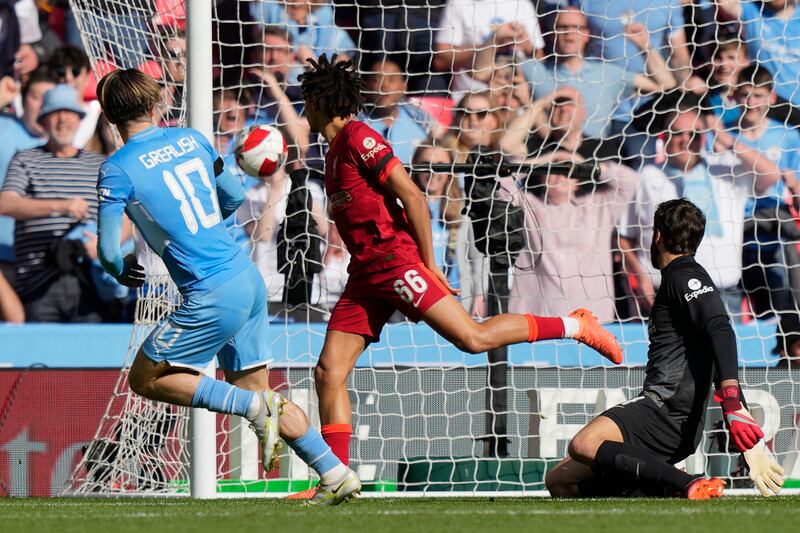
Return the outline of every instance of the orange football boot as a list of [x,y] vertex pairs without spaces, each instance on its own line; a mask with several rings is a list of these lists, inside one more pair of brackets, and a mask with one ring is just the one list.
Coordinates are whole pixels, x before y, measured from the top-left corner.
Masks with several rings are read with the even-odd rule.
[[287,496],[287,499],[295,499],[308,500],[312,498],[315,494],[317,489],[316,486]]
[[601,326],[596,317],[588,309],[578,309],[570,313],[569,317],[577,319],[580,325],[579,333],[573,339],[592,348],[615,364],[620,364],[623,359],[622,349],[615,336]]
[[686,493],[686,498],[690,500],[704,500],[722,497],[725,484],[723,480],[715,477],[716,478],[699,478],[691,482],[687,488]]

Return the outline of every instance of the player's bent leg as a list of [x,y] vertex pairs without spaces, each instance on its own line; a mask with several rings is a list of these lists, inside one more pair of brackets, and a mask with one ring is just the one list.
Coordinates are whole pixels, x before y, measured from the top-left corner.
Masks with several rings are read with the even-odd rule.
[[[294,403],[286,399],[279,392],[268,390],[268,373],[265,366],[239,371],[225,371],[226,378],[230,383],[247,390],[255,391],[260,400],[258,413],[251,419],[251,423],[261,442],[262,448],[262,461],[267,471],[273,469],[279,447],[278,434],[309,467],[315,470],[320,477],[320,488],[325,494],[324,505],[335,505],[352,497],[360,491],[360,481],[355,473],[340,462],[315,428],[311,427],[305,412]],[[314,492],[307,496],[312,497]]]
[[150,400],[159,401],[182,406],[191,406],[194,395],[201,378],[198,372],[185,368],[171,366],[165,361],[157,362],[150,359],[140,350],[137,354],[131,366],[128,376],[129,387],[135,393]]
[[243,389],[254,391],[260,399],[258,413],[250,420],[262,444],[262,461],[267,472],[273,468],[279,448],[278,434],[309,467],[315,470],[320,477],[320,487],[316,492],[323,491],[324,497],[320,496],[315,504],[334,505],[353,497],[360,491],[360,481],[354,472],[341,463],[316,429],[311,427],[305,412],[298,406],[275,391],[269,390],[268,383],[268,373],[265,366],[239,371],[225,370],[226,379],[231,383]]
[[607,441],[616,442],[623,442],[624,439],[619,427],[614,421],[607,417],[600,415],[594,419],[577,433],[570,442],[568,448],[568,456],[579,463],[589,466],[594,464],[597,451],[603,443]]
[[572,338],[591,347],[616,364],[622,363],[622,350],[614,335],[604,329],[590,312],[584,309],[577,310],[568,317],[545,317],[528,314],[501,314],[479,323],[472,319],[453,295],[446,295],[422,312],[422,319],[458,348],[469,353],[479,353],[500,347],[523,342],[533,342],[550,339]]
[[591,467],[576,461],[570,457],[567,457],[545,476],[545,485],[551,496],[555,498],[578,498],[591,495],[581,493],[581,485],[594,478],[594,473]]
[[[246,417],[259,440],[262,452],[262,464],[267,472],[273,469],[280,450],[280,426],[287,423],[284,419],[287,402],[280,393],[269,390],[268,381],[268,373],[265,365],[238,371],[224,369],[225,380],[240,388],[254,393],[254,409],[248,412]],[[229,353],[224,353],[222,360],[227,361],[233,358]]]
[[608,477],[609,482],[627,480],[644,486],[670,488],[667,492],[693,499],[703,499],[722,496],[722,487],[716,478],[710,480],[697,476],[693,476],[676,468],[662,457],[655,454],[644,447],[635,446],[624,441],[623,431],[616,421],[608,416],[600,415],[578,433],[569,444],[568,451],[570,458],[593,469],[596,473]]
[[225,380],[230,383],[240,388],[256,392],[263,392],[269,388],[268,379],[269,375],[266,365],[239,371],[227,370],[223,369]]
[[459,349],[469,353],[479,353],[502,346],[524,342],[529,339],[529,324],[524,315],[506,314],[495,316],[482,323],[475,322],[469,315],[458,300],[453,295],[446,295],[422,313],[422,319],[442,336]]

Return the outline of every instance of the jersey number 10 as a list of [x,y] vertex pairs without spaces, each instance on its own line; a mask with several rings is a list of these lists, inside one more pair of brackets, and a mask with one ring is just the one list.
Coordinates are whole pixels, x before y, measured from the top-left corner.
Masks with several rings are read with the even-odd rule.
[[[176,166],[174,170],[175,174],[168,171],[163,171],[163,178],[173,197],[180,202],[180,211],[189,230],[192,234],[196,234],[198,230],[198,221],[205,228],[210,228],[218,224],[221,220],[221,215],[219,210],[216,189],[212,184],[202,159],[194,158]],[[212,213],[206,213],[202,203],[196,195],[195,187],[189,176],[194,172],[198,173],[203,184],[209,191]]]

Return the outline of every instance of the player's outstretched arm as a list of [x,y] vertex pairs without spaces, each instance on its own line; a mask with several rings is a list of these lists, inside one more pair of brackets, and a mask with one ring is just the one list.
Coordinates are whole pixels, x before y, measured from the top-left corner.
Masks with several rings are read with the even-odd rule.
[[461,292],[451,288],[444,274],[435,263],[433,250],[431,220],[427,200],[424,195],[413,182],[402,165],[395,165],[382,185],[388,190],[394,194],[402,203],[421,257],[425,266],[435,274],[443,284],[455,294]]

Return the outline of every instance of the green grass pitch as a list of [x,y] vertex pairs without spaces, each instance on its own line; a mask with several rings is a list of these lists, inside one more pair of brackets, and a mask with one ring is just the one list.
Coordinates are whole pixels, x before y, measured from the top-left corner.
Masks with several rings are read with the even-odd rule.
[[492,531],[496,533],[523,532],[658,532],[716,532],[725,531],[787,533],[800,528],[800,497],[781,497],[775,498],[737,497],[712,501],[654,500],[643,499],[619,500],[558,501],[539,498],[493,498],[361,499],[334,508],[308,509],[295,502],[262,499],[199,501],[166,499],[0,499],[0,531],[17,533],[38,532],[68,532],[151,533],[165,531],[172,533],[280,532],[329,531],[335,532],[372,533],[387,531],[417,532],[424,531]]

